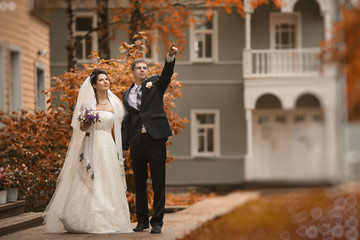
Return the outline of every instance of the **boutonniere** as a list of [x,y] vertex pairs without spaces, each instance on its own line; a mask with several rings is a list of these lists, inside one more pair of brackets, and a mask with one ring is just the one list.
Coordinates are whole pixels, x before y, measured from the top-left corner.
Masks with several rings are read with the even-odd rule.
[[146,83],[145,87],[149,89],[151,88],[153,83],[151,81],[147,83]]

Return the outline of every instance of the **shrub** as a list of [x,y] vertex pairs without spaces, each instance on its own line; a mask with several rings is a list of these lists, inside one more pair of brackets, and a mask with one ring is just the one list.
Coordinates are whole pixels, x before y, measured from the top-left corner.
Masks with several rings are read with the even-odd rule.
[[[134,45],[123,43],[119,49],[123,54],[116,59],[105,60],[98,57],[97,53],[93,53],[93,57],[97,59],[97,63],[83,65],[83,68],[71,71],[54,78],[55,86],[45,92],[49,96],[48,103],[49,107],[45,110],[36,112],[28,112],[24,110],[8,114],[0,111],[0,123],[4,124],[0,136],[0,167],[5,167],[9,165],[13,172],[16,169],[27,170],[20,175],[19,198],[26,199],[26,209],[30,211],[43,211],[48,203],[56,187],[56,181],[64,161],[72,130],[70,126],[72,113],[76,100],[78,91],[81,84],[96,67],[106,70],[111,81],[111,91],[122,99],[122,94],[133,82],[131,71],[131,64],[134,59],[141,57],[143,47],[139,38],[144,38],[144,33],[135,36],[136,40]],[[175,73],[164,97],[164,109],[167,114],[173,134],[177,135],[187,122],[187,118],[181,118],[172,111],[175,107],[173,99],[182,96],[180,82],[175,80]],[[126,158],[126,171],[128,183],[128,198],[131,209],[133,210],[134,204],[132,177],[131,159]],[[162,68],[160,64],[150,64],[149,75],[160,74]],[[174,161],[173,157],[168,156],[167,162]]]

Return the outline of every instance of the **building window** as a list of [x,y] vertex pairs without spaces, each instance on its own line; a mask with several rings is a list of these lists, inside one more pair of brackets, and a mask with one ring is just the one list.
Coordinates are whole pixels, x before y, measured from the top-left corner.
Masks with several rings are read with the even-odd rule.
[[44,66],[38,63],[35,64],[36,84],[36,108],[37,110],[41,110],[45,109],[46,105],[46,97],[44,92],[45,88],[45,73]]
[[267,116],[260,116],[258,117],[258,121],[259,125],[267,123],[269,123],[270,119],[270,117],[266,115]]
[[144,49],[143,53],[143,57],[148,60],[150,61],[150,60],[154,62],[158,62],[158,56],[157,51],[158,53],[157,47],[158,49],[157,42],[154,37],[154,39],[153,40],[147,39],[142,39],[142,43],[145,47],[146,45],[146,49]]
[[88,32],[97,27],[96,15],[89,13],[77,13],[75,16],[73,28],[75,38],[81,42],[76,49],[76,54],[77,62],[81,64],[84,63],[91,63],[91,58],[89,56],[93,50],[94,51],[98,52],[98,45],[97,32],[93,31],[91,34],[84,38],[84,37]]
[[305,115],[296,115],[294,121],[295,119],[295,123],[300,124],[300,123],[304,123],[306,119],[305,120]]
[[291,49],[301,47],[299,46],[300,30],[299,26],[300,24],[300,15],[297,13],[271,13],[270,17],[271,31],[270,29],[271,39],[270,37],[271,48],[276,49]]
[[219,132],[219,110],[192,110],[191,117],[191,123],[192,133],[191,131],[192,141],[191,145],[192,153],[192,157],[215,157],[219,156],[220,148],[219,141],[220,137]]
[[9,80],[9,94],[10,112],[15,111],[19,111],[22,107],[22,76],[21,55],[21,49],[18,47],[10,47],[9,50],[9,62],[8,66]]
[[313,115],[313,121],[317,123],[321,123],[323,120],[323,118],[321,114],[315,114],[317,115]]
[[190,30],[190,54],[192,62],[210,62],[215,61],[216,56],[216,51],[215,47],[217,42],[217,15],[215,11],[213,15],[209,20],[204,12],[198,12],[194,14],[195,22],[192,26]]
[[287,119],[286,118],[286,117],[282,115],[278,115],[278,117],[277,115],[275,119],[276,121],[276,122],[281,124],[285,124]]
[[295,48],[295,25],[293,24],[277,24],[275,27],[275,48],[278,49],[288,49]]

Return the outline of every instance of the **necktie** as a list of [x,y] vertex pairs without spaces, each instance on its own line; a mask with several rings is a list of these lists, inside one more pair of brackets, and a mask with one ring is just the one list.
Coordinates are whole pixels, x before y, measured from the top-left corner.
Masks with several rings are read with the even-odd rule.
[[138,110],[140,110],[141,102],[142,93],[141,90],[141,86],[139,86],[139,88],[138,86],[136,90],[137,92],[137,98],[136,102],[137,104]]

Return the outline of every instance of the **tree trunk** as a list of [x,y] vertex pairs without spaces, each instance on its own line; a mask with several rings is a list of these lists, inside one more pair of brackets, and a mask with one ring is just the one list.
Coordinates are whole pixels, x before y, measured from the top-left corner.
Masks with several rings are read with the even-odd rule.
[[140,2],[137,0],[135,0],[130,3],[132,5],[132,11],[129,26],[129,40],[132,44],[133,40],[133,36],[144,29],[144,25],[145,19],[143,14],[141,13],[140,8]]
[[108,0],[96,0],[97,4],[98,28],[99,28],[98,35],[98,45],[99,49],[98,51],[100,58],[105,59],[110,59],[110,48],[109,39],[108,8]]
[[67,20],[68,40],[68,42],[66,46],[67,54],[67,63],[68,63],[67,67],[67,71],[73,71],[73,68],[74,70],[76,64],[75,53],[75,48],[76,50],[74,35],[72,25],[73,27],[74,15],[74,8],[72,0],[66,0],[67,6],[66,10],[67,12],[68,19]]

